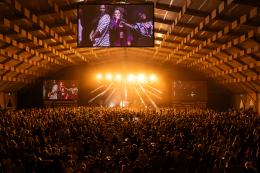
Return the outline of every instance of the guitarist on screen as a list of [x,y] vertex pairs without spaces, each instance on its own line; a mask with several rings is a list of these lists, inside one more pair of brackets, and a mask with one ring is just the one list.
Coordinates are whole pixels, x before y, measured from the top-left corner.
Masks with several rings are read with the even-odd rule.
[[99,16],[95,29],[92,30],[89,36],[90,39],[93,44],[94,47],[103,47],[110,46],[110,38],[109,31],[110,17],[108,13],[107,6],[105,5],[100,5],[99,8],[100,15]]

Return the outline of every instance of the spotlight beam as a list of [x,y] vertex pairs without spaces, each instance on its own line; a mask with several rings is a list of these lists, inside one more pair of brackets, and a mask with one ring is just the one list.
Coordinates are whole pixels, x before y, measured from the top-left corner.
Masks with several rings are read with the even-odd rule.
[[104,87],[104,84],[91,91],[91,93],[94,93],[100,89]]
[[110,89],[113,84],[114,83],[110,83],[108,87],[101,93],[96,96],[90,100],[89,101],[88,103],[91,103],[92,102],[99,97],[103,95]]
[[162,91],[159,90],[153,87],[148,84],[145,86],[147,86],[153,90],[160,94],[162,94]]
[[142,90],[148,99],[152,104],[156,110],[160,110],[159,109],[153,100],[146,91],[140,83],[139,86]]
[[118,87],[114,88],[110,94],[108,96],[105,101],[107,103],[111,98],[114,93],[117,89],[117,88]]
[[140,99],[142,103],[145,107],[147,107],[144,101],[136,87],[134,87],[136,92]]
[[128,96],[127,87],[125,83],[124,88],[124,92],[125,100],[127,100]]
[[162,100],[162,98],[154,93],[148,90],[147,91],[148,93],[152,95],[158,99]]

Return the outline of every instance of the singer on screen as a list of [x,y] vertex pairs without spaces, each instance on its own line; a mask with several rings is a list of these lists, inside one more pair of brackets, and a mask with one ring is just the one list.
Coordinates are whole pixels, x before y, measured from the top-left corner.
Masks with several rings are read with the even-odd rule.
[[124,16],[124,14],[125,10],[121,7],[116,7],[114,10],[110,24],[110,40],[111,46],[118,46],[116,47],[125,46],[131,46],[132,37],[130,33],[129,28],[124,25],[121,21],[125,21]]

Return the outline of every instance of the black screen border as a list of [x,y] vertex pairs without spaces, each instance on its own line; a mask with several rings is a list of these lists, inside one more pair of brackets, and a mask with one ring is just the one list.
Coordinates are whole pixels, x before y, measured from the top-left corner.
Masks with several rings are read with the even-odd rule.
[[[155,19],[154,8],[155,6],[153,2],[144,2],[136,3],[138,2],[130,3],[115,3],[103,2],[105,3],[99,2],[80,2],[82,3],[78,3],[77,8],[77,29],[76,33],[77,43],[77,48],[154,48],[155,46]],[[96,46],[80,46],[78,40],[78,35],[79,27],[78,23],[79,15],[79,9],[81,6],[85,6],[86,5],[152,5],[152,10],[153,16],[152,14],[153,20],[153,42],[152,46],[103,46],[105,47],[100,46],[94,47]]]

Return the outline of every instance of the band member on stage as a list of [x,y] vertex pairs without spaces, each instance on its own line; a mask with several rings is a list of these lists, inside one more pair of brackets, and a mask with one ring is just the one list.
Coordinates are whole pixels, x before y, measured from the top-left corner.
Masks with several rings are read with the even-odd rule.
[[138,19],[136,23],[132,24],[130,24],[124,21],[121,21],[121,23],[135,31],[136,31],[136,38],[135,36],[136,41],[134,46],[153,46],[153,23],[150,19],[149,21],[145,12],[138,12],[137,15],[137,19]]
[[92,42],[94,47],[101,47],[110,46],[110,36],[109,31],[110,17],[108,13],[107,6],[108,5],[101,5],[100,4],[99,9],[100,14],[97,21],[97,18],[95,23],[94,21],[94,28],[91,32],[89,37],[91,41]]
[[111,46],[131,46],[132,37],[130,33],[129,28],[122,24],[121,21],[125,21],[124,17],[123,19],[124,13],[124,9],[121,7],[116,7],[114,10],[114,11],[110,24],[110,40]]
[[53,84],[51,92],[48,93],[48,98],[51,100],[57,100],[58,98],[58,86],[55,80],[53,80]]

